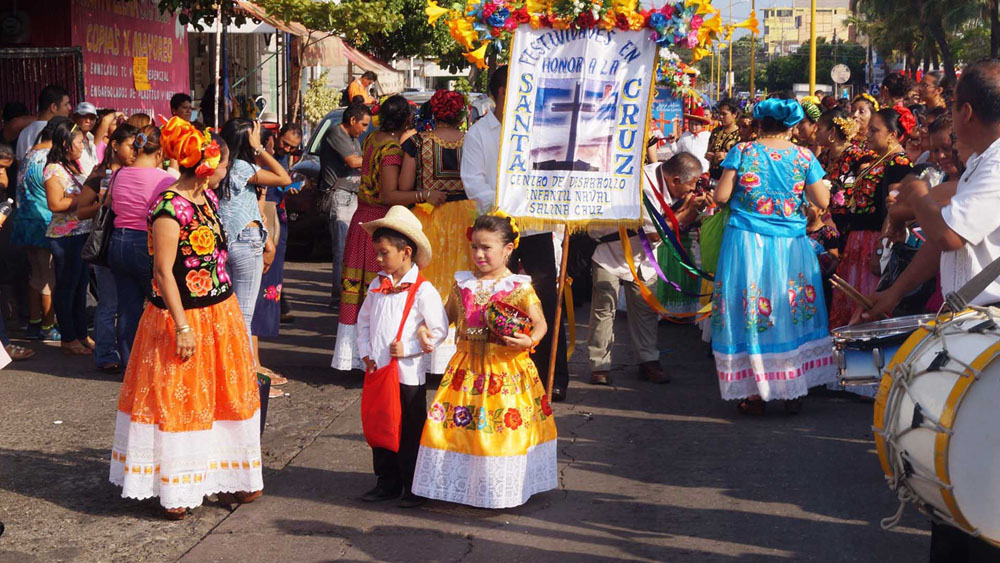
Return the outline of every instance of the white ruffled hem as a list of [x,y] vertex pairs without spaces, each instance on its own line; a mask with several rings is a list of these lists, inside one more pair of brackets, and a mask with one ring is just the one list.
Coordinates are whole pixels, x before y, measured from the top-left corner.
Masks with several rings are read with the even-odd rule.
[[524,504],[532,495],[558,488],[557,441],[552,440],[527,449],[526,455],[512,456],[480,456],[420,446],[411,492],[424,497],[483,508],[497,509],[514,507]]
[[503,291],[511,291],[520,285],[527,284],[531,285],[531,277],[527,275],[517,274],[513,274],[497,280],[479,280],[472,271],[460,271],[455,273],[455,280],[460,288],[465,289],[469,289],[474,291],[479,288],[479,282],[482,281],[484,286],[490,285],[493,294]]
[[342,323],[338,325],[334,352],[330,366],[334,369],[343,371],[358,370],[364,370],[357,345],[357,325],[348,325]]
[[829,338],[825,337],[805,344],[790,352],[771,354],[726,354],[716,351],[714,353],[721,394],[724,400],[743,399],[759,394],[764,401],[793,399],[806,395],[809,388],[836,381],[836,366],[832,356],[832,347]]
[[159,497],[161,505],[169,509],[199,507],[205,496],[222,492],[256,491],[263,489],[259,410],[249,419],[241,421],[215,421],[210,430],[179,432],[162,432],[156,425],[132,422],[129,414],[119,411],[117,415],[109,478],[112,483],[122,487],[122,498],[142,499]]

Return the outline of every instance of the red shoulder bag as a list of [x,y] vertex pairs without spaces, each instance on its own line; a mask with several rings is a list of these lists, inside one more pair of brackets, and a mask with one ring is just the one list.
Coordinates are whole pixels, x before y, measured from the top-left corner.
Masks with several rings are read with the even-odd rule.
[[[366,371],[361,398],[361,413],[363,432],[367,443],[373,448],[382,448],[398,453],[400,443],[402,414],[399,384],[399,371],[397,358],[392,358],[386,366],[370,372]],[[408,289],[405,307],[395,341],[400,341],[405,324],[413,305],[418,288],[426,280],[418,274],[417,281]]]

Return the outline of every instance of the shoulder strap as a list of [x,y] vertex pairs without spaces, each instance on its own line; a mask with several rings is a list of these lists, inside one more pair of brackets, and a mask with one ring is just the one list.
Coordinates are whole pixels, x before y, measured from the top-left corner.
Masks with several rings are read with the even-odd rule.
[[407,298],[404,309],[402,318],[395,340],[399,341],[402,335],[405,324],[413,305],[417,291],[420,286],[426,279],[418,272],[417,281],[407,290]]
[[108,192],[105,197],[105,202],[104,200],[103,207],[111,208],[112,198],[112,192],[115,181],[118,174],[124,167],[120,167],[112,173],[109,182]]

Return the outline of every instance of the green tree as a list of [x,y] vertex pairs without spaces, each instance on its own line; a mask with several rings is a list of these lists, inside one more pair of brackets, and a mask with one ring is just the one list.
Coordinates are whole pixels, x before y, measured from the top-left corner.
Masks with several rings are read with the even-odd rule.
[[[846,64],[851,71],[851,77],[847,85],[864,86],[865,47],[855,43],[829,43],[823,38],[818,38],[816,71],[817,79],[820,83],[830,83],[830,70],[837,64]],[[809,41],[800,46],[795,53],[772,58],[766,66],[766,83],[769,90],[782,90],[791,89],[794,83],[807,83],[809,67]]]

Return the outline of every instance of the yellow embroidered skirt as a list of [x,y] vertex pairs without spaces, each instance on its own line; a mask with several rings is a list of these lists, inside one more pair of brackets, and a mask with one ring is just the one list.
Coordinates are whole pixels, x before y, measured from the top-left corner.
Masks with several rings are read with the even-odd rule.
[[478,215],[478,211],[474,200],[459,200],[445,203],[441,206],[417,205],[413,211],[421,222],[424,232],[431,244],[434,258],[427,267],[421,269],[421,273],[440,293],[442,300],[446,300],[454,282],[455,273],[459,271],[474,271],[467,234],[468,229],[472,227]]
[[254,361],[250,349],[243,317],[234,295],[222,302],[208,307],[185,310],[187,321],[195,333],[197,346],[194,356],[183,363],[176,355],[175,326],[169,312],[149,304],[140,321],[131,357],[119,397],[109,481],[122,487],[122,497],[139,499],[158,497],[165,508],[198,507],[204,496],[220,492],[255,491],[263,488],[260,443],[260,401]]
[[534,494],[558,487],[556,426],[550,405],[537,371],[526,352],[516,352],[507,347],[488,344],[484,354],[470,354],[469,342],[460,342],[428,412],[428,418],[423,431],[412,489],[416,495],[484,508],[506,508],[521,505]]

